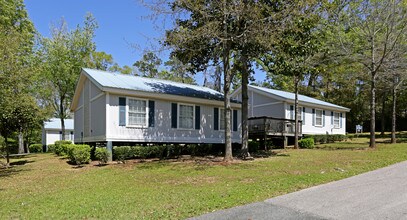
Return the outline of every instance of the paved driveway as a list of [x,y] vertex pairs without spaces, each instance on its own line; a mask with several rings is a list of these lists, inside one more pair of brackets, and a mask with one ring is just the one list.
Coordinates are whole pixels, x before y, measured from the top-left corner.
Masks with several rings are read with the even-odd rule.
[[259,219],[359,219],[407,219],[407,161],[349,178],[313,187],[260,202],[207,214],[193,219]]

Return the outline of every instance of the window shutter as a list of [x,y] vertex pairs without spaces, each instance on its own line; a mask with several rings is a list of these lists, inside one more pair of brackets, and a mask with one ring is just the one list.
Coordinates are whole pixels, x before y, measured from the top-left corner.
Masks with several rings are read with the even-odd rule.
[[200,106],[195,106],[195,129],[198,130],[200,129],[200,123],[201,117],[200,110]]
[[294,111],[294,106],[292,105],[290,105],[290,119],[294,119],[294,114],[295,116]]
[[302,125],[305,125],[305,114],[306,110],[304,106],[302,110],[303,110],[303,112],[302,117],[303,115],[302,120]]
[[149,123],[149,127],[154,127],[155,125],[155,101],[149,100],[148,104],[149,106],[149,117],[148,119]]
[[214,108],[214,130],[219,130],[219,108]]
[[335,112],[331,111],[331,125],[335,124],[334,123],[334,113]]
[[126,124],[126,98],[124,97],[119,97],[119,126],[125,126]]
[[177,103],[172,103],[171,110],[171,127],[173,128],[177,128],[177,114],[178,116],[177,111],[178,110],[177,107],[178,109]]
[[315,109],[312,109],[312,125],[315,126]]
[[233,110],[233,131],[237,131],[238,125],[238,121],[237,117],[238,119],[238,114],[237,110]]
[[340,114],[340,128],[342,128],[342,120],[343,116],[341,112]]
[[325,127],[325,110],[323,110],[323,117],[322,115],[323,119],[323,127]]

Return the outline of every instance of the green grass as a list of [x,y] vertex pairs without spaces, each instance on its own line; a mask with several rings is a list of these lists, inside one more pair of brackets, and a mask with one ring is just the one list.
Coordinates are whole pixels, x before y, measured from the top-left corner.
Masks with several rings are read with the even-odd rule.
[[[336,150],[315,149],[311,150],[279,150],[277,156],[253,161],[237,162],[226,165],[222,163],[182,162],[161,161],[142,163],[113,164],[101,167],[90,165],[80,168],[75,168],[62,159],[51,154],[38,154],[18,159],[13,159],[12,162],[19,164],[10,169],[0,169],[0,219],[101,219],[179,219],[262,200],[316,185],[344,178],[402,161],[407,160],[407,144],[399,144],[393,145],[379,144],[377,149],[351,150],[344,149]],[[367,147],[367,139],[353,139],[354,144]],[[340,146],[347,142],[331,144],[331,146]]]

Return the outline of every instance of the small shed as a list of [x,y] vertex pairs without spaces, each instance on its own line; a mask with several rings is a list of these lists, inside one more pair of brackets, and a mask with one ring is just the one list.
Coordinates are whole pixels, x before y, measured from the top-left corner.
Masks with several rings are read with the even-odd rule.
[[[62,140],[62,129],[61,122],[60,118],[52,118],[48,121],[45,121],[42,130],[42,144],[45,146],[52,144],[56,141]],[[65,140],[69,140],[73,141],[74,139],[74,120],[72,119],[65,119]]]

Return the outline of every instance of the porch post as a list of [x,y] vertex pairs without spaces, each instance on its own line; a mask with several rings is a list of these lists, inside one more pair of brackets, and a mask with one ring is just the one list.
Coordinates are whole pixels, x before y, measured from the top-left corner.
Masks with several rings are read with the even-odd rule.
[[284,142],[284,149],[287,148],[288,144],[288,137],[287,136],[283,136]]
[[112,161],[113,149],[113,145],[112,141],[107,141],[106,147],[108,152],[109,152],[109,158],[108,160],[109,162]]

